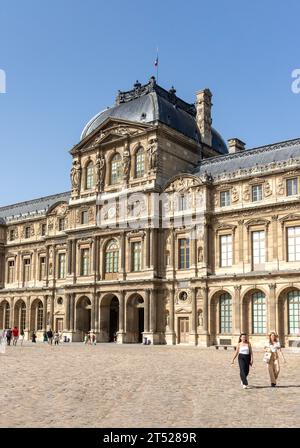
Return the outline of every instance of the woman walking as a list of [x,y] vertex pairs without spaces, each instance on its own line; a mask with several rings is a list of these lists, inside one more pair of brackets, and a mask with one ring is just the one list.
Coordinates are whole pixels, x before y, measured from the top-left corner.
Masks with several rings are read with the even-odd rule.
[[32,336],[32,343],[36,343],[36,339],[37,337],[35,332],[33,329]]
[[253,353],[251,345],[247,338],[247,334],[242,333],[239,338],[238,344],[231,364],[233,365],[236,357],[238,356],[238,359],[240,371],[241,384],[244,389],[248,389],[248,382],[247,377],[249,373],[249,369],[253,364]]
[[286,361],[282,352],[280,344],[277,334],[275,332],[271,332],[269,335],[269,340],[265,347],[266,352],[270,352],[271,355],[268,364],[269,377],[270,376],[271,387],[276,387],[277,380],[280,372],[279,357],[278,352],[280,352],[283,359],[284,363],[286,363]]

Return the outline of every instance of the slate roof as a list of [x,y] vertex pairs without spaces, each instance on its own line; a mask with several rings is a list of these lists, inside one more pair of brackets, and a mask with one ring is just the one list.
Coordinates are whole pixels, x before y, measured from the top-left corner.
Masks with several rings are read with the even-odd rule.
[[45,214],[51,206],[58,202],[69,202],[71,192],[65,192],[57,194],[36,199],[7,206],[3,207],[0,207],[0,223],[10,218],[14,217],[15,219],[23,217],[26,218],[31,214],[33,216],[39,214]]
[[[126,92],[119,92],[114,106],[100,112],[87,123],[81,135],[81,140],[91,133],[109,117],[122,119],[135,122],[144,123],[153,123],[157,121],[161,122],[176,130],[190,138],[198,142],[201,140],[196,121],[196,109],[194,104],[190,104],[177,97],[173,88],[168,91],[157,85],[154,77],[152,77],[149,83],[142,86],[140,83],[136,82],[133,90]],[[218,132],[212,128],[212,147],[221,154],[228,153],[226,144]]]
[[200,176],[206,173],[214,178],[216,178],[221,175],[236,172],[240,170],[244,170],[255,167],[267,165],[273,162],[286,162],[286,161],[299,158],[299,165],[300,163],[300,138],[286,141],[251,149],[232,154],[217,156],[202,160],[199,165],[195,170],[193,174]]

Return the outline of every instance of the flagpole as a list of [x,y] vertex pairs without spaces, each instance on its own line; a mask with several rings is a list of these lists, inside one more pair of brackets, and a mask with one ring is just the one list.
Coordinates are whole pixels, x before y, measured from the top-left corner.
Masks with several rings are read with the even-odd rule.
[[156,67],[157,71],[157,75],[156,80],[158,84],[158,68],[159,64],[158,53],[158,46],[157,48],[157,56],[156,60],[157,62]]

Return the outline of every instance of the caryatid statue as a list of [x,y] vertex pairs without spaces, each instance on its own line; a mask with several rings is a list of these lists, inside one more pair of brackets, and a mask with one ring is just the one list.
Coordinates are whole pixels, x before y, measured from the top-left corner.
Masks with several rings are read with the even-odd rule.
[[150,141],[150,145],[149,145],[147,150],[148,154],[148,162],[149,170],[153,170],[154,172],[157,168],[158,164],[157,144],[157,139],[151,139]]
[[126,148],[124,151],[123,158],[123,162],[124,178],[128,181],[130,173],[130,166],[131,162],[130,157],[130,153],[128,149]]
[[105,183],[105,159],[102,153],[100,156],[98,153],[96,161],[96,175],[97,177],[96,186],[99,191],[103,191]]
[[77,160],[76,159],[73,163],[73,166],[71,172],[71,176],[72,190],[78,192],[80,188],[81,176],[81,165],[79,161]]

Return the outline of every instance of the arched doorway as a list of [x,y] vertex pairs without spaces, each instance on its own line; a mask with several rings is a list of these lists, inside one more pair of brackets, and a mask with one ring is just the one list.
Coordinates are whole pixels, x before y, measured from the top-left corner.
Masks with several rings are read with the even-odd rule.
[[78,337],[82,340],[83,340],[84,336],[84,334],[90,331],[91,329],[91,302],[89,298],[85,296],[81,296],[83,297],[79,298],[76,304],[76,326],[75,326]]
[[133,296],[129,297],[127,301],[126,316],[126,338],[127,342],[134,343],[142,343],[143,339],[144,325],[144,300],[142,296],[138,294],[134,294]]
[[254,289],[247,292],[243,298],[242,303],[242,332],[252,335],[261,336],[267,336],[267,301],[266,294],[262,290],[258,289]]
[[209,325],[211,337],[211,344],[222,344],[221,339],[225,339],[232,334],[232,298],[229,292],[224,290],[220,290],[214,294],[211,300],[210,305],[210,311],[209,315],[210,317]]
[[280,294],[278,298],[277,319],[277,330],[279,337],[281,345],[284,346],[287,344],[290,339],[292,340],[300,338],[300,290],[294,287],[290,287],[283,290]]
[[119,328],[119,300],[117,296],[112,294],[108,294],[103,297],[100,304],[100,342],[115,342]]
[[18,327],[20,331],[23,330],[25,330],[26,326],[26,306],[25,302],[21,299],[16,302],[14,310],[14,323],[13,325]]
[[39,299],[35,299],[31,306],[31,310],[30,329],[33,330],[38,331],[42,331],[43,329],[43,304],[41,300]]

